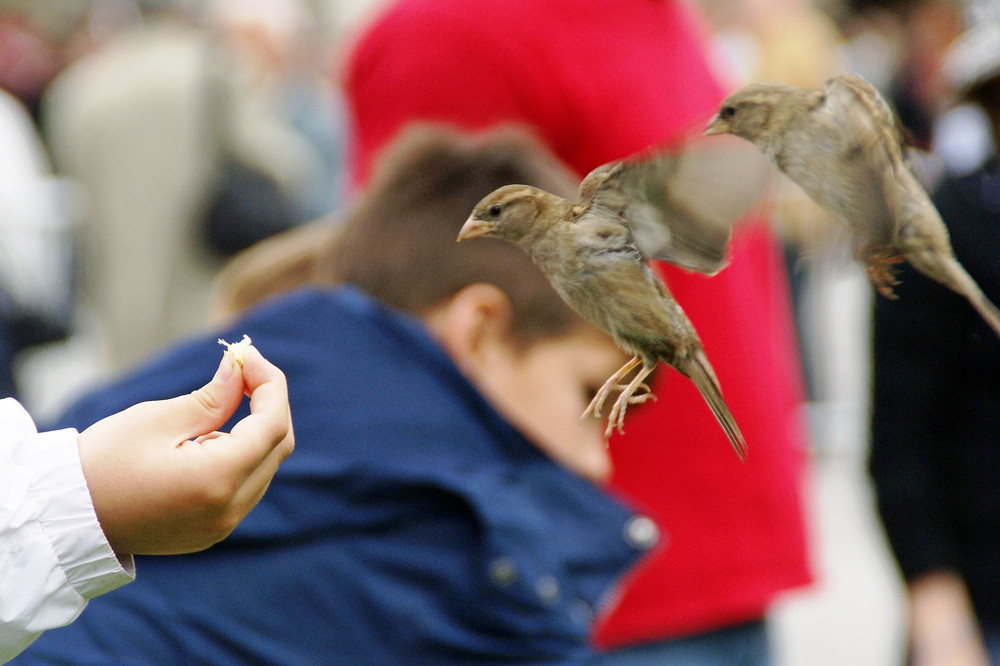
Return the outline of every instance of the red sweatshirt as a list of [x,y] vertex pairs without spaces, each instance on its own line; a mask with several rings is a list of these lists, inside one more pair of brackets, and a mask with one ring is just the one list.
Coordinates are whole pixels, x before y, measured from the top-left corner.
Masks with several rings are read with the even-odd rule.
[[[659,399],[629,409],[624,436],[612,437],[610,450],[616,467],[610,488],[655,518],[662,530],[661,546],[625,581],[621,594],[597,627],[596,641],[605,647],[688,634],[763,617],[776,593],[809,583],[802,506],[805,433],[799,410],[803,397],[786,279],[778,244],[763,224],[750,224],[734,235],[730,265],[713,278],[660,265],[662,275],[698,330],[729,405],[749,445],[749,458],[741,464],[692,382],[662,364],[651,386]],[[475,130],[513,121],[531,126],[555,153],[582,175],[601,164],[703,129],[724,94],[708,66],[701,20],[689,4],[669,0],[400,0],[375,21],[353,46],[344,81],[355,130],[354,180],[363,184],[376,154],[411,120],[436,120]]]

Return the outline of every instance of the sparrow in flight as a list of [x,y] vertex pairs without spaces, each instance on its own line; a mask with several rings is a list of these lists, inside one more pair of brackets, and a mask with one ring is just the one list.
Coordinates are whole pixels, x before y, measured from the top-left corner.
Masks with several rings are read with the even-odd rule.
[[[627,406],[654,397],[644,381],[661,359],[687,377],[696,385],[741,459],[746,455],[747,445],[722,395],[720,384],[691,322],[647,262],[658,258],[690,270],[712,275],[724,267],[733,222],[745,213],[757,199],[765,182],[758,174],[767,169],[748,168],[748,156],[729,143],[724,150],[687,149],[670,153],[653,153],[604,165],[591,172],[582,182],[575,202],[527,185],[507,185],[495,191],[478,203],[457,236],[460,241],[488,235],[512,242],[527,252],[566,302],[587,320],[611,335],[632,358],[608,379],[583,414],[597,417],[611,392],[621,390],[611,409],[605,434],[608,438],[616,427],[621,434]],[[719,169],[736,169],[734,186],[721,192],[716,183]],[[639,367],[627,384],[625,377]]]
[[892,286],[897,284],[893,267],[905,259],[923,274],[965,297],[1000,336],[1000,312],[955,258],[945,224],[905,159],[900,128],[891,109],[874,87],[860,76],[845,74],[829,79],[822,90],[811,90],[781,83],[752,83],[726,98],[705,131],[706,135],[731,134],[755,144],[777,168],[799,185],[815,202],[848,226],[858,239],[857,257],[866,264],[870,280],[882,295],[893,298]]

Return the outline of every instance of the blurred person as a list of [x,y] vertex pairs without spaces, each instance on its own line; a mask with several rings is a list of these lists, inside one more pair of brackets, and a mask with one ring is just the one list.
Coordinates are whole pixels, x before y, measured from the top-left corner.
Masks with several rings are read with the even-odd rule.
[[26,106],[35,122],[39,122],[42,102],[46,88],[59,73],[76,59],[97,48],[119,29],[135,22],[139,13],[136,0],[3,0],[0,4],[0,87],[14,95]]
[[820,87],[825,79],[843,70],[840,48],[843,41],[838,29],[831,19],[808,0],[704,0],[706,14],[715,31],[713,41],[724,59],[721,76],[731,72],[733,86],[755,81],[773,80],[810,88]]
[[962,30],[962,16],[963,0],[916,0],[909,3],[901,3],[898,10],[902,20],[902,51],[896,64],[896,72],[890,84],[887,97],[892,103],[902,125],[906,128],[908,141],[916,147],[926,151],[930,150],[935,119],[947,102],[949,93],[947,80],[940,67],[945,51]]
[[[134,553],[172,554],[198,551],[223,539],[260,499],[279,464],[288,456],[294,446],[284,375],[252,348],[241,365],[226,353],[213,380],[188,395],[170,400],[139,404],[106,418],[79,433],[73,428],[39,433],[30,417],[13,398],[0,400],[0,620],[0,663],[10,660],[46,630],[71,623],[95,596],[109,592],[135,579]],[[236,423],[229,434],[214,432],[235,410],[245,391],[250,397],[250,415]],[[118,627],[104,626],[104,632],[113,637]]]
[[974,52],[981,48],[988,54],[992,47],[994,26],[1000,25],[1000,5],[990,0],[966,0],[964,14],[966,26],[986,24],[985,28],[974,33],[968,31],[945,56],[942,62],[943,75],[954,89],[955,104],[947,106],[935,120],[933,142],[933,153],[941,159],[945,168],[958,176],[978,168],[995,154],[998,149],[993,122],[982,104],[970,99],[965,92],[980,75],[990,75],[993,58]]
[[[630,408],[624,436],[611,437],[612,489],[640,505],[664,530],[663,546],[635,570],[596,630],[596,644],[612,651],[603,658],[606,663],[766,663],[769,651],[765,618],[773,600],[784,591],[809,584],[803,512],[804,427],[799,414],[803,395],[781,250],[764,224],[751,221],[734,232],[730,265],[712,279],[660,265],[658,269],[698,332],[750,449],[746,463],[739,463],[697,390],[676,372],[659,372],[650,383],[659,400]],[[374,158],[393,137],[414,121],[432,120],[474,129],[512,121],[527,125],[578,174],[653,146],[667,146],[704,129],[725,93],[709,69],[703,20],[687,2],[672,0],[516,1],[399,0],[388,7],[357,39],[348,60],[344,83],[353,129],[352,179],[366,183]]]
[[[245,137],[235,143],[263,151],[256,161],[293,160],[300,165],[281,168],[283,186],[293,192],[305,219],[314,219],[340,207],[345,193],[343,161],[346,157],[344,118],[339,93],[330,84],[326,71],[331,55],[325,34],[316,26],[317,20],[304,0],[212,0],[206,7],[207,23],[217,29],[231,65],[232,75],[242,79],[244,90],[251,91],[250,99],[242,104],[233,131],[237,133],[262,134],[262,127],[269,136]],[[280,118],[283,127],[273,122]]]
[[0,89],[0,167],[0,398],[18,396],[18,386],[15,374],[15,362],[20,352],[30,347],[60,339],[67,335],[72,309],[72,268],[70,228],[73,219],[70,188],[53,177],[45,150],[26,109],[16,98]]
[[[900,271],[897,302],[877,298],[874,323],[874,383],[870,469],[886,534],[907,586],[910,605],[909,660],[915,665],[1000,663],[1000,539],[995,528],[1000,520],[1000,342],[963,298],[908,268]],[[1000,155],[994,153],[986,163],[969,173],[945,175],[932,197],[948,228],[956,256],[991,299],[1000,298],[1000,265],[997,261],[997,241],[1000,236]],[[1000,22],[978,22],[955,43],[945,60],[945,72],[957,85],[960,98],[979,104],[988,116],[994,139],[1000,136]]]
[[[232,311],[250,305],[218,332],[182,343],[117,383],[85,398],[62,419],[62,424],[86,424],[127,401],[171,394],[195,386],[195,371],[216,348],[215,338],[248,331],[257,345],[286,370],[295,422],[296,455],[279,470],[261,503],[220,547],[187,557],[140,561],[144,573],[137,583],[91,605],[78,623],[40,639],[17,663],[90,662],[190,663],[395,664],[577,663],[589,656],[589,626],[617,577],[657,540],[656,525],[604,494],[593,482],[606,477],[610,466],[599,423],[577,424],[579,415],[598,386],[625,359],[608,338],[569,310],[525,254],[501,241],[457,244],[457,232],[479,198],[512,179],[568,193],[576,186],[564,168],[533,142],[506,133],[470,138],[425,129],[402,138],[322,253],[298,236],[321,242],[315,226],[273,239],[228,276],[220,300]],[[299,275],[310,285],[255,301],[247,284],[283,279],[290,289]],[[282,279],[281,265],[299,266]],[[317,261],[310,275],[301,265]]]
[[89,214],[79,233],[84,296],[99,318],[112,370],[123,368],[170,339],[199,327],[205,319],[210,285],[223,261],[207,246],[207,237],[241,246],[309,219],[302,188],[308,183],[325,192],[336,188],[315,147],[274,104],[271,88],[260,83],[270,76],[272,42],[262,39],[249,44],[265,53],[244,50],[248,43],[232,37],[233,24],[222,19],[236,11],[231,7],[203,17],[171,5],[151,10],[139,25],[120,30],[97,50],[76,61],[56,78],[45,95],[42,124],[57,170],[79,181],[89,198]]
[[36,116],[38,103],[46,86],[62,67],[63,63],[57,44],[33,23],[22,7],[0,7],[0,89],[8,92],[26,106],[32,117]]

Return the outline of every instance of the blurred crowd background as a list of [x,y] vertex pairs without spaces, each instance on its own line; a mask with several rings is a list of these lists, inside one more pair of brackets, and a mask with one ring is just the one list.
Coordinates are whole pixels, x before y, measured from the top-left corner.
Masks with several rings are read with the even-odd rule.
[[[88,387],[135,363],[162,345],[213,321],[212,287],[227,258],[266,236],[336,212],[352,197],[345,175],[351,135],[338,88],[342,56],[361,27],[388,0],[0,0],[0,391],[18,397],[41,421],[53,416]],[[906,611],[904,589],[878,520],[867,470],[871,373],[872,292],[843,234],[792,185],[781,182],[774,187],[774,223],[785,243],[809,399],[805,406],[812,429],[813,480],[809,498],[818,583],[782,601],[774,616],[779,657],[787,664],[893,664],[902,657]],[[733,87],[747,81],[772,79],[814,88],[836,72],[855,71],[870,79],[894,105],[913,143],[923,151],[915,164],[930,189],[945,175],[970,172],[994,153],[987,116],[959,96],[972,64],[944,57],[969,26],[1000,24],[1000,4],[994,0],[698,0],[709,22],[720,75]]]

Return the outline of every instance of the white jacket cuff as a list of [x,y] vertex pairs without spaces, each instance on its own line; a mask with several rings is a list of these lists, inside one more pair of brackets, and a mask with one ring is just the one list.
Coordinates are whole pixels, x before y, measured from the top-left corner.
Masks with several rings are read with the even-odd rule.
[[117,557],[101,530],[82,470],[77,443],[78,433],[73,429],[36,434],[31,445],[23,448],[20,460],[35,471],[29,494],[38,508],[38,523],[51,544],[69,584],[85,599],[91,599],[132,581],[135,576],[132,555]]
[[111,549],[98,522],[80,463],[76,430],[66,430],[39,434],[28,413],[14,399],[2,399],[0,403],[0,664],[16,655],[42,632],[72,622],[94,596],[114,589],[135,578],[131,555],[119,560]]

